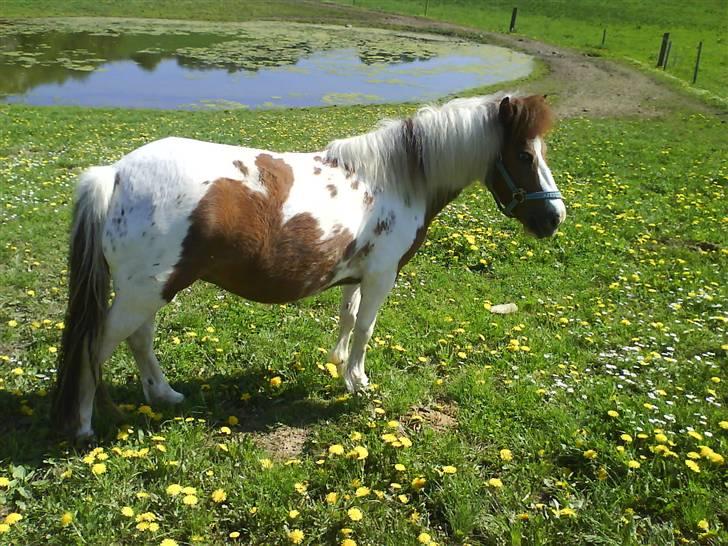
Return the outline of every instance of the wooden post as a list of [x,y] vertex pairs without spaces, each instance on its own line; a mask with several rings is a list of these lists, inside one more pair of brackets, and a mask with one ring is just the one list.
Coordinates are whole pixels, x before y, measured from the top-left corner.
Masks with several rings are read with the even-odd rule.
[[697,56],[694,71],[692,82],[694,84],[696,83],[698,74],[699,67],[701,55],[703,42],[701,41],[698,46]]
[[669,31],[663,34],[663,36],[660,51],[658,57],[657,68],[660,68],[664,66],[665,54],[669,40],[670,35]]
[[428,10],[429,0],[425,0],[424,16],[426,17],[427,15]]
[[516,27],[517,9],[519,8],[515,7],[514,6],[512,13],[509,30],[509,32],[514,32]]
[[665,56],[663,64],[663,70],[666,70],[667,67],[670,54],[671,50],[672,42],[671,39],[668,43],[665,53]]

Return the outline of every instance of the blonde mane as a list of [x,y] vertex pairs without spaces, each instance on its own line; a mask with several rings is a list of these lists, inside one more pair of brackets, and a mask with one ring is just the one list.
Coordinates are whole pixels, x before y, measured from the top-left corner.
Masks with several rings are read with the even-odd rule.
[[400,188],[410,192],[425,191],[429,193],[457,191],[477,179],[481,179],[488,168],[499,154],[503,139],[503,129],[498,120],[498,106],[505,92],[482,97],[455,99],[441,106],[424,106],[413,117],[405,120],[383,120],[375,131],[361,135],[333,141],[326,148],[327,159],[345,166],[355,172],[374,188],[384,190]]

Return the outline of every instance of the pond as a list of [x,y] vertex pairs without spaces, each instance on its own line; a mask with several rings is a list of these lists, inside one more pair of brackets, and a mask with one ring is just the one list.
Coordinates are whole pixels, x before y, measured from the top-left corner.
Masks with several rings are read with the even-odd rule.
[[0,22],[0,100],[9,103],[184,109],[296,107],[414,101],[423,102],[466,89],[520,78],[530,74],[534,63],[529,56],[503,48],[434,35],[372,29],[275,22],[235,23],[202,23],[179,21],[75,18]]

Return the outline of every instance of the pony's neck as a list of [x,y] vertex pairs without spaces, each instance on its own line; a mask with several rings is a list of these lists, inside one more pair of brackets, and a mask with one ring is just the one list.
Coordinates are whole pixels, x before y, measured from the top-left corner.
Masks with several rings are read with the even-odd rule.
[[457,99],[440,108],[422,108],[414,119],[415,132],[420,142],[424,186],[428,200],[428,216],[433,216],[452,200],[466,187],[476,180],[483,180],[492,167],[500,151],[503,139],[503,131],[498,119],[498,107],[500,96],[491,96],[465,99]]

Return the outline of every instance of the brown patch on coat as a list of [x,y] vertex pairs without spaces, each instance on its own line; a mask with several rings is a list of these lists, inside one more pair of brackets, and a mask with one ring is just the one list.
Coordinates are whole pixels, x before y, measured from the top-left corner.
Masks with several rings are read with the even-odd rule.
[[258,169],[260,184],[267,189],[265,194],[252,191],[238,181],[224,178],[215,181],[190,216],[190,226],[182,247],[181,257],[165,285],[162,294],[168,302],[180,291],[200,278],[250,300],[266,303],[284,303],[315,293],[326,287],[333,277],[347,247],[354,237],[347,229],[340,230],[328,239],[322,240],[323,233],[316,219],[309,213],[298,214],[283,224],[282,208],[289,194],[294,178],[292,169],[285,161],[264,153],[257,156],[255,163]]
[[323,162],[323,160],[321,156],[317,155],[313,157],[313,160],[316,162]]
[[360,180],[355,180],[351,182],[351,189],[355,191],[358,190],[360,182],[358,181]]
[[320,175],[322,171],[320,167],[315,167],[313,172],[315,176],[316,175]]
[[390,211],[388,215],[384,218],[379,218],[373,230],[374,234],[378,236],[384,233],[389,233],[392,231],[395,221],[395,215],[393,211]]
[[374,198],[369,192],[365,192],[363,198],[363,202],[366,207],[370,207],[372,204],[374,200]]
[[234,159],[233,164],[243,175],[243,176],[247,177],[249,173],[249,169],[245,166],[243,162],[239,160],[235,160]]
[[330,194],[331,198],[335,198],[338,193],[338,191],[335,185],[331,184],[328,184],[326,187],[328,190]]

